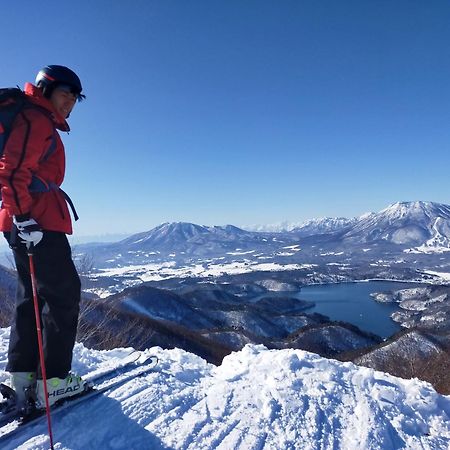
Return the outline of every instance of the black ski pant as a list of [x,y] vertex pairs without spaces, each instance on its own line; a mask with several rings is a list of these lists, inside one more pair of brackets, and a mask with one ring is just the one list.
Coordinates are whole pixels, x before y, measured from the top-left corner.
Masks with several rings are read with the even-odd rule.
[[[71,367],[72,355],[77,329],[81,287],[79,278],[71,256],[71,249],[65,234],[60,232],[44,231],[43,238],[34,249],[34,263],[42,332],[46,372],[48,378],[57,377],[62,378],[66,377]],[[39,356],[29,259],[26,247],[17,236],[17,241],[14,245],[13,252],[18,275],[18,285],[16,297],[16,306],[10,336],[7,371],[12,372],[37,372],[40,377]],[[10,242],[11,234],[5,232],[6,239]]]

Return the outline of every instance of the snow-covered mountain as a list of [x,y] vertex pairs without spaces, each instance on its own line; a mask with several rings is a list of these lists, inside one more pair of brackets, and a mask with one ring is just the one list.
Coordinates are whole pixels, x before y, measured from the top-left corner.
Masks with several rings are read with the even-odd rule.
[[352,228],[342,238],[348,243],[359,243],[384,242],[401,245],[436,247],[446,247],[450,249],[450,206],[437,203],[417,201],[418,202],[399,202],[391,205],[378,213],[371,214],[358,220]]
[[297,222],[284,221],[275,223],[267,224],[255,224],[245,225],[241,226],[241,228],[248,231],[257,232],[278,233],[287,232],[291,231],[296,228],[301,227],[304,222]]
[[149,231],[136,234],[117,243],[96,247],[96,252],[103,251],[110,253],[119,252],[123,255],[151,256],[175,254],[179,256],[187,256],[208,257],[238,251],[254,250],[263,247],[270,247],[274,237],[266,234],[246,231],[232,225],[220,226],[203,226],[190,223],[176,222],[174,223],[165,223]]
[[295,232],[296,234],[308,236],[310,235],[328,233],[338,233],[354,224],[357,220],[357,218],[352,218],[350,219],[341,217],[337,218],[329,217],[323,218],[312,219],[301,222],[282,222],[274,224],[245,226],[244,229],[249,231],[266,232],[271,233]]
[[[133,450],[150,449],[222,450],[291,449],[314,450],[347,449],[351,450],[448,449],[450,445],[450,397],[438,395],[429,384],[414,379],[406,380],[348,363],[342,363],[299,350],[268,350],[261,346],[247,346],[242,350],[227,356],[218,368],[196,356],[178,349],[168,350],[153,348],[147,351],[158,356],[159,364],[153,372],[129,381],[90,401],[71,408],[53,418],[53,433],[56,447],[60,450],[98,449]],[[73,367],[80,375],[113,364],[115,358],[125,355],[127,350],[94,351],[76,344]],[[2,450],[20,449],[25,450],[49,448],[45,418],[40,423],[1,443]],[[5,368],[8,329],[0,329],[0,383],[7,379]]]
[[291,231],[301,236],[308,236],[324,234],[333,234],[342,232],[354,226],[358,219],[354,218],[349,219],[340,217],[341,218],[333,218],[313,219],[305,222],[299,226],[292,229]]
[[112,257],[120,253],[122,258],[132,259],[133,255],[137,258],[153,259],[173,254],[179,257],[200,257],[205,258],[248,253],[251,259],[251,253],[271,255],[284,248],[289,249],[304,244],[309,246],[325,242],[329,248],[345,246],[349,251],[354,246],[358,247],[362,244],[382,243],[391,246],[392,252],[401,251],[407,248],[450,249],[450,206],[437,203],[417,201],[419,202],[398,202],[377,213],[370,213],[357,218],[331,218],[311,220],[289,231],[281,232],[263,232],[247,231],[231,225],[223,226],[205,226],[180,222],[163,224],[149,231],[136,234],[115,244],[95,245],[96,257]]
[[213,277],[243,273],[293,271],[304,271],[303,284],[346,281],[377,278],[421,281],[444,280],[450,277],[450,206],[431,202],[401,202],[392,205],[378,213],[369,213],[354,219],[345,218],[313,220],[289,232],[264,232],[246,231],[231,225],[223,226],[204,226],[180,222],[163,224],[149,231],[134,235],[124,240],[111,244],[79,245],[74,252],[78,255],[91,255],[93,262],[94,272],[91,285],[86,288],[103,296],[144,281],[161,281],[168,278]]
[[172,249],[192,239],[201,238],[202,235],[206,235],[210,233],[210,229],[207,227],[190,223],[176,222],[172,223],[164,223],[149,231],[136,234],[121,241],[121,245],[125,248],[142,250],[149,249],[160,249],[168,247]]
[[252,228],[257,231],[276,232],[291,232],[303,237],[326,234],[336,234],[339,240],[341,238],[340,233],[345,233],[343,237],[346,244],[357,243],[368,243],[380,241],[403,245],[403,244],[422,245],[423,249],[440,247],[450,248],[450,206],[433,202],[413,201],[411,202],[397,202],[377,213],[368,213],[356,218],[334,218],[312,219],[300,224],[284,223],[274,226],[256,226]]

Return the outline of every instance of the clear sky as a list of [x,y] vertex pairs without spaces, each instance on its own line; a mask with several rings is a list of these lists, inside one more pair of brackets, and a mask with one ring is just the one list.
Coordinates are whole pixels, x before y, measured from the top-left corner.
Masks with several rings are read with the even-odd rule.
[[396,201],[421,200],[450,203],[450,2],[446,0],[221,0],[105,0],[66,2],[51,0],[45,2],[17,1],[2,8],[0,84],[7,87],[33,80],[40,67],[50,63],[70,66],[81,77],[88,100],[78,105],[69,120],[73,132],[63,137],[67,153],[67,173],[64,187],[74,200],[81,218],[74,228],[78,235],[144,231],[166,221],[186,221],[208,225],[244,225],[304,220],[316,217],[335,216],[351,217],[379,210]]

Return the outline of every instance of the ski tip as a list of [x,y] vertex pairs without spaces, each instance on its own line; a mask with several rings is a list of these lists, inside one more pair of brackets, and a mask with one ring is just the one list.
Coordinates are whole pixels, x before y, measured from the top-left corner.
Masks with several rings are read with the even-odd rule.
[[151,365],[157,365],[159,361],[158,357],[155,355],[142,354],[138,361],[140,365],[146,365],[144,364]]

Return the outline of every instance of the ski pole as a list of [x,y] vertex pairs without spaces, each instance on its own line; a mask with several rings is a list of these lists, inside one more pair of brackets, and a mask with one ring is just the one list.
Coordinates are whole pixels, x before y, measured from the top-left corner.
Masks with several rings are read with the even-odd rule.
[[31,283],[32,283],[33,298],[36,324],[40,363],[44,389],[46,413],[47,417],[48,430],[50,441],[51,450],[54,450],[52,427],[47,385],[47,380],[43,347],[42,333],[37,291],[34,263],[34,246],[32,242],[27,245],[27,252],[29,259]]

